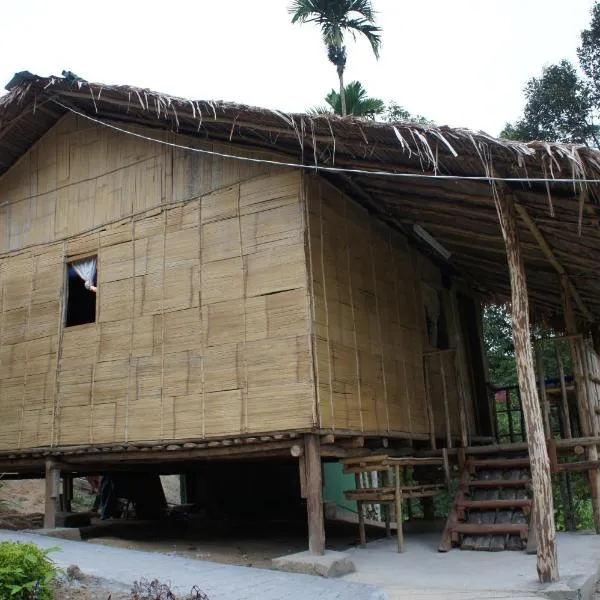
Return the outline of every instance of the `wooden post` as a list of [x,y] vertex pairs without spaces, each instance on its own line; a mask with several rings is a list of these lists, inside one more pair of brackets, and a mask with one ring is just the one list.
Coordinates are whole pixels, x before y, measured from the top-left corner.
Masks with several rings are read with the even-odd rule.
[[52,529],[56,527],[56,515],[58,508],[60,476],[60,471],[52,460],[46,460],[45,469],[45,502],[44,525],[44,529]]
[[72,508],[73,490],[73,477],[71,473],[62,473],[63,493],[63,510],[66,512],[71,512]]
[[[597,435],[597,418],[590,413],[590,399],[589,395],[586,357],[583,351],[583,339],[574,337],[569,340],[572,358],[576,387],[578,413],[581,433],[584,437]],[[587,473],[589,482],[596,533],[600,534],[600,472],[597,468],[593,468]],[[565,278],[561,277],[566,334],[571,335],[578,333],[575,315],[569,291]],[[595,444],[586,448],[587,461],[594,462],[598,461],[598,449]]]
[[399,465],[395,465],[395,499],[397,534],[397,544],[398,552],[404,552],[403,524],[402,503],[402,494],[400,474],[400,469]]
[[429,425],[430,441],[431,449],[435,450],[437,448],[436,443],[436,437],[435,424],[432,400],[431,383],[428,358],[427,356],[423,356],[423,369],[425,382],[425,386],[427,410]]
[[540,400],[542,411],[545,434],[547,440],[551,439],[552,435],[550,419],[550,412],[546,389],[545,374],[541,350],[538,348],[536,352],[536,358],[538,369],[537,369],[539,381],[540,396]]
[[469,379],[469,372],[462,333],[457,293],[455,286],[453,286],[450,295],[451,309],[454,332],[454,344],[456,350],[454,354],[456,378],[457,378],[457,387],[459,402],[459,416],[461,443],[462,448],[469,446],[469,436],[467,414],[467,386]]
[[305,456],[303,455],[298,458],[299,471],[300,491],[300,495],[302,499],[306,499],[307,497],[306,469]]
[[558,343],[556,341],[554,345],[561,390],[561,408],[563,431],[563,437],[572,438],[570,411],[568,400],[564,368]]
[[452,448],[452,435],[450,419],[447,386],[446,375],[444,363],[446,354],[439,354],[440,373],[442,385],[442,391],[444,410],[446,438],[446,448]]
[[309,547],[309,551],[316,555],[323,555],[325,552],[325,538],[323,504],[322,479],[320,447],[320,435],[312,434],[305,435],[305,460],[306,482],[308,525]]
[[[366,534],[365,530],[364,507],[364,503],[358,499],[357,504],[358,521],[359,525],[359,531],[360,547],[362,548],[366,547]],[[357,490],[363,489],[361,478],[361,473],[355,473],[355,486]]]
[[537,533],[537,571],[540,582],[550,582],[558,579],[558,569],[552,487],[549,458],[545,441],[543,422],[537,391],[532,345],[530,335],[528,298],[525,268],[520,248],[518,226],[513,198],[497,190],[494,196],[505,245],[510,276],[512,308],[512,325],[519,384],[527,432],[527,438],[532,477],[532,485],[537,519],[533,534]]

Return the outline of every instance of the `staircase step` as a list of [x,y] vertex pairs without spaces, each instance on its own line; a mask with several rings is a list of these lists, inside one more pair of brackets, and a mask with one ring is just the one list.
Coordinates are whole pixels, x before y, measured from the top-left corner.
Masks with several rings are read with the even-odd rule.
[[470,509],[485,510],[522,509],[526,509],[525,514],[528,514],[532,504],[532,499],[492,499],[490,500],[464,500],[456,502],[457,509],[461,510]]
[[528,524],[504,523],[483,524],[463,523],[456,523],[449,526],[453,534],[476,535],[499,535],[503,534],[520,535],[522,539],[527,539],[529,528]]
[[471,479],[468,483],[468,487],[475,488],[485,488],[506,487],[504,488],[526,487],[530,485],[532,479],[526,478],[524,479]]
[[484,459],[469,459],[467,462],[467,467],[471,473],[478,469],[503,469],[526,468],[530,466],[530,462],[529,457],[520,457],[518,458]]

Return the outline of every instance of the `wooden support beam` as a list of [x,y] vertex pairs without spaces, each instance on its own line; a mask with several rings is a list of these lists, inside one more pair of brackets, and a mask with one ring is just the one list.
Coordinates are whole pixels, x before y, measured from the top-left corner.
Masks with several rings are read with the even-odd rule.
[[45,464],[45,498],[44,529],[52,529],[56,527],[56,515],[58,508],[59,496],[60,470],[53,461],[47,460]]
[[561,277],[565,277],[569,291],[582,313],[589,322],[594,322],[595,320],[592,314],[588,309],[574,285],[568,276],[565,269],[558,260],[555,254],[537,225],[531,217],[524,206],[518,202],[512,201],[517,212],[532,234],[538,243],[542,251]]
[[454,357],[457,382],[457,388],[459,403],[459,420],[460,428],[461,446],[465,449],[469,444],[469,437],[467,417],[467,385],[469,381],[469,372],[462,331],[462,324],[460,318],[458,303],[457,291],[455,286],[453,286],[450,295],[450,299],[456,351]]
[[[513,197],[505,194],[500,190],[496,190],[494,198],[505,243],[511,284],[512,316],[512,325],[519,384],[527,433],[528,448],[531,466],[532,484],[538,519],[536,524],[538,541],[537,564],[538,576],[541,582],[555,581],[559,578],[558,568],[551,474],[542,416],[537,392],[533,353],[530,336],[529,309],[525,269],[519,241],[519,232],[515,209],[516,204]],[[525,210],[523,209],[518,212],[532,231],[536,231],[543,238]]]
[[62,509],[66,512],[71,512],[72,508],[73,490],[73,475],[70,473],[62,473],[62,483],[63,491],[62,495],[63,499],[63,504]]
[[536,356],[538,379],[539,379],[540,399],[543,421],[545,436],[548,441],[552,435],[551,431],[549,402],[548,400],[546,386],[546,378],[542,354],[538,347],[538,349],[535,354]]
[[303,454],[299,458],[299,469],[300,491],[300,495],[302,499],[306,499],[307,497],[306,467],[305,458]]
[[308,521],[309,551],[313,554],[322,556],[325,552],[325,538],[323,504],[321,460],[320,451],[320,437],[316,434],[306,434],[304,439],[305,443],[304,456],[305,460],[307,505]]
[[[580,429],[584,436],[598,437],[597,417],[590,409],[590,396],[587,377],[587,363],[584,351],[584,340],[580,336],[569,341],[576,384],[577,402]],[[588,473],[588,478],[596,533],[600,534],[600,470],[591,467]],[[573,335],[578,333],[574,310],[568,291],[567,280],[563,277],[561,281],[563,288],[563,300],[565,323],[567,330],[567,334]],[[595,443],[586,447],[586,461],[593,465],[599,461],[598,447]]]

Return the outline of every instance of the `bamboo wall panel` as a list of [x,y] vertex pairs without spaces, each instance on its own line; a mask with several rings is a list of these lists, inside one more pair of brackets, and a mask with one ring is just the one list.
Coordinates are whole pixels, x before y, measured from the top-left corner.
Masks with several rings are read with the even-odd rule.
[[[2,213],[0,271],[0,448],[143,440],[196,438],[312,428],[314,409],[314,385],[311,366],[309,302],[305,247],[305,222],[300,173],[174,150],[94,127],[67,116],[0,180],[0,199],[12,202]],[[96,322],[63,328],[65,263],[88,254],[98,256],[98,286]]]
[[[427,258],[410,248],[405,239],[376,220],[354,202],[319,178],[307,176],[305,181],[309,218],[310,250],[310,270],[312,277],[314,312],[315,357],[320,421],[323,428],[376,432],[430,433],[423,362],[424,353],[432,349],[427,338],[422,291],[422,281],[442,290],[440,272]],[[436,433],[445,434],[444,405],[439,360],[431,365],[430,378]],[[458,402],[455,372],[450,358],[446,358],[447,390],[452,431],[455,436],[459,431]]]

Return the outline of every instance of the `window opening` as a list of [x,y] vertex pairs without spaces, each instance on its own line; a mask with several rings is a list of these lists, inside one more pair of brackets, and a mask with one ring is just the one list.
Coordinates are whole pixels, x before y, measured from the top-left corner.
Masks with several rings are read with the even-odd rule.
[[96,322],[97,276],[97,260],[95,256],[67,263],[67,300],[66,323],[67,327]]

